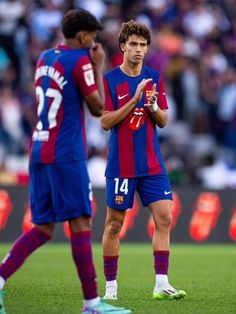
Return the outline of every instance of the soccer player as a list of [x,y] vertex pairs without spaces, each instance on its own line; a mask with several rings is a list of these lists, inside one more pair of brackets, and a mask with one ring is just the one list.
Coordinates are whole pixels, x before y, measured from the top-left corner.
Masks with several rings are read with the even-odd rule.
[[151,35],[149,29],[144,25],[132,20],[122,24],[119,36],[119,46],[123,54],[123,63],[119,66],[104,75],[106,101],[105,99],[105,110],[101,118],[102,127],[106,130],[110,130],[110,137],[108,151],[108,160],[105,174],[106,180],[107,213],[103,238],[104,273],[106,278],[106,288],[105,299],[117,299],[117,277],[119,246],[119,233],[122,227],[126,213],[126,209],[132,208],[135,190],[139,193],[143,205],[148,207],[154,219],[155,229],[152,243],[156,278],[153,293],[153,299],[181,299],[187,294],[181,290],[177,290],[170,285],[168,279],[168,272],[169,260],[172,192],[169,180],[163,162],[158,142],[156,126],[162,128],[166,125],[168,117],[166,100],[162,76],[159,72],[143,65],[144,58],[151,42]]
[[96,274],[92,258],[90,221],[91,211],[91,187],[86,166],[86,150],[84,121],[83,100],[87,103],[89,109],[94,116],[101,116],[103,108],[104,91],[102,77],[102,67],[105,55],[101,45],[94,42],[97,31],[101,30],[101,26],[93,15],[86,11],[80,10],[73,10],[64,15],[62,22],[62,30],[64,37],[64,43],[42,53],[37,63],[35,78],[35,87],[38,104],[38,122],[33,133],[30,160],[30,202],[34,227],[17,239],[10,251],[6,256],[0,266],[0,314],[5,314],[3,303],[3,288],[6,280],[18,270],[28,256],[51,239],[56,222],[68,221],[70,226],[72,255],[81,283],[84,299],[83,314],[98,313],[128,314],[132,311],[108,305],[98,297]]

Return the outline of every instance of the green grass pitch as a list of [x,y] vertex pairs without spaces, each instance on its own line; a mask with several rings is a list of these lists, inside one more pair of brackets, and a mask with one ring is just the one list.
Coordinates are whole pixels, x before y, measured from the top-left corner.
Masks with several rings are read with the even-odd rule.
[[[184,289],[187,293],[186,299],[178,301],[162,301],[152,300],[152,291],[154,284],[153,258],[150,245],[144,244],[126,244],[122,243],[120,253],[120,262],[118,282],[119,286],[119,300],[112,303],[132,308],[134,313],[141,314],[208,314],[236,313],[236,245],[172,245],[169,278],[174,287]],[[5,305],[8,314],[76,314],[81,313],[82,301],[80,286],[77,279],[75,268],[72,262],[69,244],[59,244],[51,243],[40,249],[26,261],[25,265],[8,282],[6,286]],[[104,281],[102,267],[102,258],[101,245],[97,244],[94,247],[94,258],[96,263],[100,295],[104,294]],[[0,249],[0,258],[3,258],[10,246],[1,244]]]

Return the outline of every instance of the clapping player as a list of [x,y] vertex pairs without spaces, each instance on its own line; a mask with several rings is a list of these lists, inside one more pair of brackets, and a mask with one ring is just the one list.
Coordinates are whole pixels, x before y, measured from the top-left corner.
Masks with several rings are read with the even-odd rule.
[[100,119],[103,128],[110,131],[110,137],[108,149],[108,160],[105,174],[106,180],[107,213],[103,238],[104,273],[106,278],[106,288],[105,299],[117,299],[118,295],[117,277],[119,250],[119,233],[122,227],[127,209],[132,208],[135,190],[139,193],[143,206],[147,206],[153,216],[155,227],[152,245],[153,249],[155,276],[155,283],[153,294],[153,299],[181,299],[187,294],[183,291],[174,289],[169,283],[168,276],[170,240],[172,191],[162,158],[157,135],[157,126],[161,128],[165,127],[168,117],[166,99],[163,80],[160,72],[142,65],[151,41],[151,35],[149,29],[144,25],[132,20],[123,24],[119,36],[119,45],[123,55],[123,63],[106,74],[104,78],[106,100],[105,105],[105,111]]

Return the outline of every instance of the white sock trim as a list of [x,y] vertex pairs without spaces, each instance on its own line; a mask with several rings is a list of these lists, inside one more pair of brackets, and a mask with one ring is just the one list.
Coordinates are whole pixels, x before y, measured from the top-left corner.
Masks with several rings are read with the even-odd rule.
[[7,281],[3,280],[5,279],[0,276],[0,290],[4,290],[3,289],[5,285],[5,282]]
[[156,287],[159,287],[165,284],[166,284],[170,283],[168,281],[168,277],[167,275],[157,274],[156,275]]
[[111,287],[117,287],[117,280],[114,280],[110,281],[106,281],[106,288]]
[[93,299],[88,300],[84,300],[84,305],[89,307],[93,307],[97,305],[100,301],[101,300],[99,296]]

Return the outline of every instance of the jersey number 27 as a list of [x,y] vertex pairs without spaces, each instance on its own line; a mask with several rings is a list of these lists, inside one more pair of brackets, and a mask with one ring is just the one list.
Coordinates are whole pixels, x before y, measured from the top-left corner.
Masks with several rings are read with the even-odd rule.
[[[62,94],[57,90],[52,88],[48,88],[45,93],[41,86],[37,86],[36,89],[36,95],[38,99],[38,103],[37,114],[39,118],[44,108],[45,102],[45,97],[47,97],[52,98],[52,102],[50,107],[48,111],[48,117],[47,115],[48,121],[48,129],[50,129],[56,126],[57,122],[56,117],[60,106],[62,101]],[[36,128],[39,130],[43,130],[43,124],[41,120],[37,124]]]

